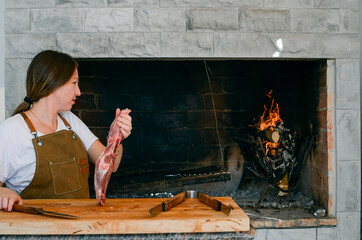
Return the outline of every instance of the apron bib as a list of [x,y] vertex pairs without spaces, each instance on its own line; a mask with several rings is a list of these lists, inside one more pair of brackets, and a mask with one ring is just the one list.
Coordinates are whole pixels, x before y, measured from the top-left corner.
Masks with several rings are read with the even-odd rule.
[[36,168],[34,176],[29,185],[21,192],[21,197],[25,199],[66,199],[89,198],[89,188],[88,184],[89,170],[88,155],[83,143],[79,137],[73,132],[69,123],[60,115],[60,117],[68,129],[56,132],[39,137],[37,136],[37,132],[29,119],[23,111],[21,114],[34,137],[32,141],[35,150],[36,158]]

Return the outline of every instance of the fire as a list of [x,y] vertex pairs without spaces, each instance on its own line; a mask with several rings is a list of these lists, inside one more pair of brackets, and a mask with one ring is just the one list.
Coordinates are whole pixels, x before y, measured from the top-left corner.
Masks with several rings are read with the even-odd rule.
[[268,140],[263,139],[263,144],[265,148],[266,154],[270,153],[273,156],[277,155],[276,154],[276,150],[279,146],[280,133],[273,128],[277,127],[281,122],[282,124],[282,119],[280,118],[279,109],[279,104],[274,102],[274,98],[271,97],[272,91],[274,90],[271,90],[266,96],[271,99],[271,104],[270,108],[267,108],[264,104],[264,111],[261,117],[259,122],[252,127],[256,127],[259,130],[264,132]]
[[279,123],[283,120],[280,118],[279,109],[279,105],[277,102],[274,107],[274,98],[271,97],[271,94],[273,90],[271,90],[266,96],[273,100],[269,109],[264,105],[264,111],[260,119],[260,124],[258,128],[258,129],[262,131],[268,129],[269,129],[272,131],[273,131],[273,127],[276,127],[278,123]]

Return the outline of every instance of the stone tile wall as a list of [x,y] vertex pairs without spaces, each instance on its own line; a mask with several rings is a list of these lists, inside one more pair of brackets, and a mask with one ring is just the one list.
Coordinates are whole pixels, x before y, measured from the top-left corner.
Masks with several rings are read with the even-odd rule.
[[326,58],[335,59],[335,86],[332,90],[334,111],[333,113],[334,139],[333,171],[329,177],[329,189],[334,189],[332,198],[337,200],[335,213],[339,222],[336,229],[264,230],[265,238],[260,235],[258,239],[289,239],[289,235],[296,239],[305,239],[309,235],[313,239],[359,239],[360,183],[360,125],[359,46],[357,0],[88,0],[5,0],[5,6],[0,5],[5,14],[5,81],[0,82],[0,89],[5,85],[5,114],[0,119],[10,116],[11,112],[25,95],[24,79],[27,67],[31,58],[38,52],[44,49],[54,49],[69,53],[75,57],[168,58],[270,58],[274,57],[289,58]]

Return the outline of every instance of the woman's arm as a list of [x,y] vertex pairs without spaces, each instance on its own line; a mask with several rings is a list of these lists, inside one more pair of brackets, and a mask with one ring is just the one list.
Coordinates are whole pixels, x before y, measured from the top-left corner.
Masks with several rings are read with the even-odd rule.
[[2,209],[5,211],[12,211],[12,210],[14,203],[17,203],[22,204],[22,199],[17,193],[12,190],[5,187],[3,187],[3,183],[1,181],[0,183],[0,209]]
[[[115,120],[117,124],[120,128],[122,136],[122,140],[126,138],[131,134],[132,126],[132,119],[127,112],[131,110],[123,110],[117,109],[116,112],[116,116]],[[92,163],[96,164],[96,162],[106,147],[98,140],[96,140],[91,146],[88,151],[89,159]],[[123,147],[121,143],[117,148],[115,152],[116,156],[113,168],[112,172],[113,171],[114,172],[118,169],[123,153]]]
[[[88,151],[89,160],[94,164],[96,164],[96,162],[106,147],[98,140],[96,140],[91,146],[89,150]],[[113,168],[113,170],[111,171],[115,172],[118,168],[121,161],[122,156],[123,152],[123,147],[121,143],[117,148],[116,151],[116,156]]]

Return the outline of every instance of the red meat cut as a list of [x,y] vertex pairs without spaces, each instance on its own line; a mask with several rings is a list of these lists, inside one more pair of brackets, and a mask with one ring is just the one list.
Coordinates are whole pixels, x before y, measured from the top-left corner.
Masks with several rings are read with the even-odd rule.
[[[119,127],[116,124],[116,120],[111,124],[107,139],[107,144],[106,148],[102,153],[98,159],[95,166],[94,181],[95,192],[97,201],[101,206],[105,206],[106,196],[106,190],[112,173],[114,162],[116,156],[115,152],[118,146],[121,142],[123,137]],[[124,110],[120,111],[116,118],[122,113],[130,114],[129,108]]]

